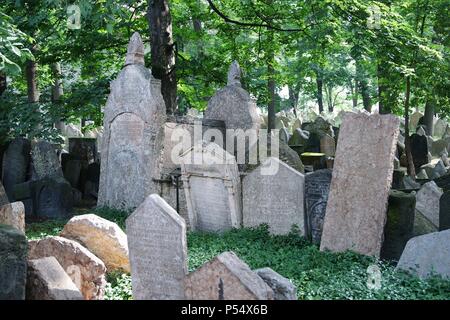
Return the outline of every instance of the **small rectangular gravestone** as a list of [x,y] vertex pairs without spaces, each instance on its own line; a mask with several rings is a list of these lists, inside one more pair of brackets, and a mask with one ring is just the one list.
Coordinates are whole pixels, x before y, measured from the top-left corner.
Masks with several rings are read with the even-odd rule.
[[263,224],[267,224],[271,233],[280,235],[289,233],[294,225],[296,225],[301,236],[305,234],[304,217],[304,175],[289,166],[277,158],[270,157],[260,166],[247,175],[243,180],[242,184],[243,192],[243,223],[244,227],[254,227]]
[[133,299],[138,300],[176,300],[185,298],[185,292],[184,283],[187,272],[187,260],[186,227],[185,222],[158,194],[152,194],[126,219],[126,226],[132,279]]
[[329,250],[337,252],[350,250],[367,255],[379,256],[383,237],[383,231],[386,220],[386,212],[388,197],[393,175],[393,163],[399,131],[399,119],[393,115],[369,115],[362,113],[349,113],[344,114],[343,122],[340,131],[329,196],[321,241],[321,250]]

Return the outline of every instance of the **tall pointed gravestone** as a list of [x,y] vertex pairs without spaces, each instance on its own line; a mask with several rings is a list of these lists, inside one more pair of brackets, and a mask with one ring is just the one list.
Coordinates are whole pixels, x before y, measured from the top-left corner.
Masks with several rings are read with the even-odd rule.
[[128,209],[135,208],[141,204],[150,193],[157,193],[158,184],[151,179],[159,178],[159,169],[158,160],[161,152],[164,136],[165,106],[161,91],[161,82],[153,78],[151,71],[144,66],[144,47],[139,33],[134,33],[129,43],[125,66],[117,78],[111,85],[111,91],[105,108],[104,123],[104,133],[102,145],[102,159],[98,202],[98,206],[107,206],[120,209]]
[[132,279],[133,296],[134,300],[177,300],[185,298],[185,289],[184,282],[188,271],[187,266],[186,226],[184,219],[157,194],[152,194],[127,218],[126,224]]
[[392,115],[368,115],[361,113],[345,113],[340,131],[325,218],[321,242],[321,250],[327,249],[337,252],[350,250],[367,255],[379,256],[383,238],[383,230],[385,225],[387,204],[393,173],[393,163],[399,130],[399,119]]

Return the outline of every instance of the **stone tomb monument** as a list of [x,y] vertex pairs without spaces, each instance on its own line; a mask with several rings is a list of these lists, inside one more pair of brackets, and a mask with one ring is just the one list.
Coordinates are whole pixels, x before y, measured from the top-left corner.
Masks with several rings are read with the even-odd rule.
[[243,221],[244,227],[253,227],[262,224],[267,224],[271,233],[276,234],[289,234],[293,225],[297,225],[301,235],[305,235],[303,201],[304,203],[304,175],[295,170],[277,158],[269,157],[261,166],[254,170],[245,177],[242,182],[243,194]]
[[323,226],[331,181],[332,175],[332,169],[321,169],[305,175],[305,223],[307,236],[316,244],[320,244],[322,234]]
[[176,300],[185,298],[184,280],[188,271],[187,262],[186,224],[173,208],[168,205],[158,194],[152,194],[127,218],[126,224],[132,280],[133,300]]
[[210,232],[221,232],[233,228],[239,228],[242,223],[241,196],[240,179],[237,165],[234,157],[219,146],[213,142],[207,143],[203,142],[197,144],[181,156],[181,167],[183,186],[185,193],[191,229]]
[[388,197],[393,175],[393,163],[399,131],[399,119],[392,115],[367,115],[363,113],[358,114],[349,112],[344,115],[343,121],[340,131],[325,218],[321,242],[321,250],[341,251],[352,250],[361,254],[379,256],[383,238],[383,231],[386,220],[386,212]]
[[151,71],[144,66],[144,47],[139,34],[135,33],[130,40],[125,67],[111,84],[111,91],[105,108],[104,125],[104,134],[101,153],[102,160],[98,201],[98,205],[122,209],[135,208],[141,204],[149,194],[157,192],[158,184],[151,179],[159,178],[159,159],[164,138],[165,106],[161,91],[161,82],[153,78]]

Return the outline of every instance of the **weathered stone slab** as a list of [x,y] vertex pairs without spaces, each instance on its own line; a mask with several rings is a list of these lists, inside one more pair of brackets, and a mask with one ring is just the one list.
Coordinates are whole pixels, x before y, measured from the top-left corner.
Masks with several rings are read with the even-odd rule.
[[230,66],[227,86],[220,90],[209,100],[207,108],[204,115],[204,119],[211,119],[224,121],[227,129],[244,129],[242,130],[252,129],[259,130],[260,126],[260,120],[258,115],[256,103],[251,98],[248,92],[243,89],[240,82],[240,76],[236,76],[240,73],[240,68],[236,61]]
[[389,196],[387,218],[386,224],[384,230],[384,238],[380,256],[382,259],[389,260],[394,260],[398,261],[408,240],[413,237],[413,233],[415,213],[416,196],[415,192],[409,193],[403,192],[396,190],[391,190]]
[[71,279],[54,257],[48,257],[44,258],[38,259],[28,261],[26,292],[26,300],[83,300],[83,296]]
[[307,237],[312,240],[313,243],[320,245],[327,203],[332,176],[332,170],[328,169],[323,169],[310,173],[305,176],[305,207],[306,223]]
[[81,160],[75,160],[71,159],[66,162],[64,169],[64,176],[67,181],[68,181],[73,188],[78,188],[78,187],[82,165]]
[[196,270],[188,275],[186,279],[186,297],[190,300],[273,300],[274,292],[264,281],[264,280],[251,270],[247,264],[241,260],[232,252],[226,252],[219,255]]
[[296,225],[301,235],[305,235],[304,218],[304,175],[295,170],[277,158],[269,157],[261,166],[254,170],[245,177],[242,182],[243,194],[243,223],[244,227],[254,227],[263,224],[267,224],[271,233],[276,234],[287,234],[291,231],[293,226]]
[[78,242],[89,250],[104,262],[109,272],[114,271],[121,271],[130,272],[128,252],[127,236],[120,228],[117,224],[100,217],[94,214],[86,214],[73,217],[69,221],[64,227],[61,236]]
[[67,217],[72,212],[73,204],[73,198],[72,189],[69,183],[63,179],[46,178],[37,181],[33,181],[31,185],[31,189],[33,201],[33,207],[34,213],[38,216],[54,218],[63,217]]
[[31,154],[33,173],[33,180],[38,180],[46,178],[63,179],[63,174],[59,159],[57,155],[56,150],[54,145],[48,142],[40,140],[41,141],[33,141],[31,144]]
[[401,257],[396,268],[409,271],[418,275],[419,277],[424,278],[428,277],[431,273],[435,273],[444,277],[450,278],[450,230],[446,230],[416,237],[409,240]]
[[450,191],[446,191],[440,198],[440,202],[439,223],[439,231],[450,229]]
[[59,263],[72,280],[83,295],[86,300],[103,300],[106,283],[106,268],[103,262],[91,252],[77,242],[61,237],[48,237],[40,240],[33,240],[28,242],[28,259],[38,259],[46,257],[54,256]]
[[421,188],[417,193],[416,200],[416,209],[428,219],[435,227],[439,228],[439,199],[443,193],[442,189],[438,187],[434,181],[429,182],[424,184]]
[[94,138],[69,138],[69,153],[72,159],[76,160],[80,160],[89,163],[87,164],[93,163],[98,160],[97,153],[98,155],[96,139]]
[[14,185],[25,182],[27,178],[27,174],[30,161],[30,156],[31,144],[29,140],[21,138],[15,138],[9,145],[3,156],[2,182],[5,188],[7,194],[10,201],[14,201],[13,194],[12,195]]
[[111,91],[105,109],[100,180],[100,186],[98,200],[98,206],[107,206],[119,209],[133,209],[140,205],[148,195],[158,191],[158,184],[152,179],[160,179],[159,161],[164,138],[165,104],[161,92],[161,82],[153,77],[150,71],[141,62],[125,65],[116,80],[111,83]]
[[240,178],[235,158],[216,144],[211,142],[207,144],[197,144],[181,156],[181,167],[183,186],[185,193],[191,229],[196,230],[212,232],[221,232],[233,228],[241,227],[242,221],[241,196]]
[[297,300],[297,289],[293,283],[270,268],[262,268],[253,271],[262,278],[269,287],[273,290],[274,294],[274,300]]
[[0,225],[0,300],[25,300],[25,291],[27,268],[27,241],[24,233],[11,226],[4,225]]
[[188,271],[187,266],[186,227],[184,220],[160,197],[156,194],[152,194],[129,216],[126,222],[131,269],[133,294],[133,300],[162,300],[185,299],[184,279]]
[[25,233],[25,208],[22,202],[18,201],[4,205],[0,207],[0,224],[12,226],[17,229]]
[[327,134],[324,134],[320,140],[320,152],[324,153],[327,157],[334,157],[336,149],[335,142],[334,138]]
[[428,163],[428,144],[427,139],[425,135],[414,134],[410,136],[411,149],[411,153],[413,158],[413,162],[415,167],[416,172],[419,172],[419,168],[423,165]]
[[341,251],[350,250],[363,254],[379,256],[381,247],[384,227],[386,220],[386,210],[389,191],[391,185],[393,172],[393,162],[399,130],[399,119],[392,115],[367,115],[363,113],[345,113],[340,131],[329,196],[321,241],[321,250]]
[[1,181],[0,182],[0,206],[2,206],[9,203],[9,200],[3,185]]

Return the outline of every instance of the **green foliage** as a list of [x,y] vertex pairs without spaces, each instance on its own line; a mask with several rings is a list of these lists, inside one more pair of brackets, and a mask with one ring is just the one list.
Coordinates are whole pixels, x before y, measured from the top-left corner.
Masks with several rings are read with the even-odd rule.
[[56,236],[60,234],[68,220],[69,219],[60,219],[56,220],[47,220],[42,222],[38,222],[30,223],[26,224],[26,235],[28,240],[38,240],[50,236]]
[[107,283],[105,293],[105,300],[132,300],[131,276],[123,273],[115,272],[107,274]]

